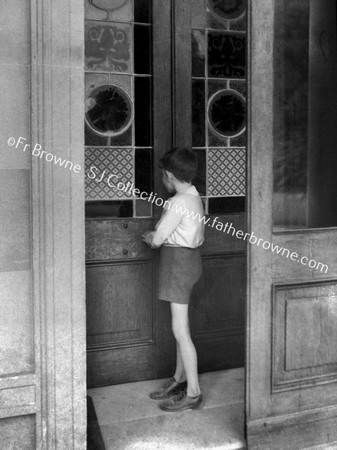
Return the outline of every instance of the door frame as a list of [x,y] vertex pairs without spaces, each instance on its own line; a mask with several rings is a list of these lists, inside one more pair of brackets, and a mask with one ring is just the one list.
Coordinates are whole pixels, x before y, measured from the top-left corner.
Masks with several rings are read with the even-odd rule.
[[[37,448],[60,449],[66,448],[83,449],[86,445],[86,320],[85,289],[85,256],[84,173],[75,174],[62,168],[56,171],[49,163],[41,164],[40,160],[32,158],[32,179],[34,278],[35,321],[39,337],[36,341],[37,357],[37,394],[39,402],[36,425]],[[34,0],[31,5],[32,53],[32,127],[31,142],[40,144],[46,151],[68,159],[84,167],[83,99],[84,85],[84,0],[60,0],[56,3],[51,0]],[[191,120],[182,109],[177,97],[175,117],[183,116],[186,120],[173,123],[179,145],[190,144],[186,126],[191,127]],[[185,39],[185,44],[189,46],[189,39],[183,29],[182,16],[176,14],[176,8],[171,8],[181,26],[182,36],[176,33],[175,40]],[[183,73],[177,68],[173,78],[185,92]],[[60,95],[60,90],[66,92],[64,96]]]
[[[247,180],[247,229],[250,234],[253,230],[255,235],[271,242],[272,238],[272,169],[272,159],[266,149],[273,149],[273,47],[273,0],[261,0],[257,2],[249,1],[248,40],[248,115],[247,119],[248,137]],[[258,417],[268,406],[264,388],[269,382],[269,375],[265,374],[261,379],[260,364],[261,359],[266,366],[270,363],[270,356],[256,350],[256,344],[253,349],[250,343],[270,341],[271,321],[265,319],[270,317],[270,296],[269,287],[271,282],[272,254],[256,245],[247,245],[247,291],[246,326],[246,418]],[[254,409],[257,404],[261,404],[259,410]],[[259,322],[258,328],[254,325]]]
[[[74,174],[65,170],[53,170],[51,165],[32,158],[33,178],[32,182],[34,281],[36,365],[36,409],[31,411],[36,415],[37,448],[60,449],[71,447],[81,449],[86,447],[86,334],[85,330],[84,197],[84,175]],[[84,15],[83,0],[60,0],[56,3],[51,0],[33,0],[31,4],[32,54],[32,142],[41,144],[48,152],[66,157],[83,166],[84,138],[83,134],[84,50]],[[249,79],[248,98],[249,106],[248,125],[249,129],[248,190],[248,229],[271,242],[271,210],[272,164],[268,149],[272,149],[273,63],[273,0],[250,1],[249,40]],[[265,428],[264,412],[270,408],[269,395],[265,395],[270,387],[270,370],[260,371],[261,364],[270,369],[271,353],[258,350],[258,342],[271,342],[271,319],[270,291],[272,254],[252,244],[247,250],[247,259],[246,370],[246,411],[249,434],[274,431],[280,424],[271,417]],[[287,415],[280,425],[293,430],[298,422],[298,418]],[[66,93],[60,96],[60,88]],[[327,421],[334,417],[326,415]]]
[[31,0],[30,9],[31,45],[31,146],[41,145],[41,150],[76,164],[82,168],[79,173],[53,164],[36,155],[31,157],[32,174],[31,189],[31,245],[33,265],[32,269],[33,275],[35,367],[34,373],[30,374],[35,390],[35,405],[27,401],[21,414],[34,414],[36,449],[86,449],[86,357],[84,231],[84,137],[83,127],[84,107],[83,97],[84,89],[84,38],[84,0],[58,0]]
[[[32,158],[32,192],[33,222],[32,233],[34,261],[34,284],[37,366],[36,375],[38,405],[36,412],[37,448],[60,449],[67,448],[82,449],[86,447],[86,316],[85,293],[85,258],[84,171],[79,174],[61,168],[57,170],[48,163],[41,164],[40,159]],[[38,143],[48,152],[72,161],[84,168],[84,137],[83,128],[84,106],[83,102],[84,84],[84,0],[60,0],[56,3],[51,0],[33,0],[31,4],[32,56],[32,124],[31,143]],[[174,117],[184,117],[184,121],[173,122],[177,145],[187,145],[191,142],[185,127],[191,128],[191,122],[177,96]],[[183,16],[178,14],[171,0],[173,15],[181,25],[182,36],[178,32],[173,39],[179,40],[184,39],[187,46],[190,42],[183,28]],[[177,67],[173,78],[185,92],[184,72]],[[190,0],[183,3],[187,7]]]
[[[86,447],[86,324],[85,287],[85,258],[84,173],[78,174],[62,169],[53,171],[51,164],[33,158],[32,202],[33,206],[34,293],[36,302],[35,321],[40,333],[40,340],[36,342],[36,347],[41,353],[37,369],[40,405],[38,414],[37,433],[38,448],[61,449],[70,447],[81,449]],[[84,138],[83,127],[84,107],[83,103],[84,83],[84,0],[60,0],[56,3],[51,0],[33,0],[31,10],[32,44],[32,142],[38,143],[49,152],[65,157],[84,167]],[[181,146],[187,136],[185,124],[179,122],[173,125],[180,128],[176,132]],[[177,68],[174,81],[184,86],[182,75]],[[187,116],[179,112],[179,101],[174,115],[185,117],[187,123],[191,124]],[[246,335],[249,349],[249,324],[247,320]],[[65,96],[60,95],[61,88],[66,92]],[[178,15],[176,19],[181,22],[182,17]],[[174,39],[182,39],[177,33]]]

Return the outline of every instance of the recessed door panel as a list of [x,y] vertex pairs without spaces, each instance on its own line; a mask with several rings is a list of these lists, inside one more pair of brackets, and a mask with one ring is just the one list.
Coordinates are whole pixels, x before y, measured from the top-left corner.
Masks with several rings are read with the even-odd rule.
[[87,267],[87,296],[92,299],[87,308],[87,344],[89,349],[96,347],[111,347],[120,345],[133,344],[153,341],[152,330],[152,294],[151,290],[152,284],[152,262],[129,263],[94,265]]

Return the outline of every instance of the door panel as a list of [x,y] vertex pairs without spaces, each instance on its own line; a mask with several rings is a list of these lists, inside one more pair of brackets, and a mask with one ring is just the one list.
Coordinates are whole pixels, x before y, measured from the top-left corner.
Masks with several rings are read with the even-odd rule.
[[[86,224],[86,257],[87,263],[98,261],[111,260],[121,260],[132,258],[140,258],[151,259],[151,249],[147,246],[143,245],[141,241],[141,235],[152,226],[152,219],[145,220],[123,219],[116,221],[102,219],[98,221],[88,220]],[[112,241],[115,245],[110,245]]]
[[[337,375],[337,337],[335,324],[336,320],[331,313],[331,294],[336,293],[337,284],[325,281],[320,283],[301,283],[285,285],[275,285],[273,295],[273,313],[275,326],[273,336],[273,356],[273,391],[284,390],[296,387],[317,385],[330,380]],[[306,323],[305,327],[298,328],[299,323]]]
[[[157,164],[162,154],[173,146],[189,146],[198,153],[199,167],[195,184],[202,197],[210,223],[221,222],[245,233],[246,109],[246,27],[245,8],[230,12],[231,8],[217,8],[217,2],[163,1],[112,2],[113,7],[109,10],[106,2],[86,0],[86,159],[86,223],[88,383],[89,387],[160,377],[171,376],[175,363],[175,343],[171,332],[170,305],[156,299],[159,250],[152,251],[140,241],[142,233],[153,228],[161,213],[159,198],[167,199]],[[190,313],[192,336],[197,346],[200,372],[244,365],[245,242],[229,232],[222,231],[218,228],[207,226],[205,243],[202,248],[205,272],[194,291]],[[109,94],[118,100],[119,115],[114,115],[104,104],[109,102]],[[135,187],[148,193],[143,200],[132,191]],[[146,3],[152,11],[137,20]],[[226,52],[229,62],[224,64],[221,59]],[[225,113],[228,120],[225,124],[220,121]]]
[[[88,312],[88,324],[87,328],[88,336],[87,343],[91,348],[96,347],[102,348],[106,345],[110,348],[117,346],[147,342],[152,342],[152,328],[151,299],[149,287],[152,283],[152,262],[133,262],[129,261],[118,265],[93,265],[88,267],[87,274],[88,288],[87,295],[96,300],[89,305]],[[122,291],[116,283],[116,280],[124,286]],[[111,309],[112,301],[115,306]],[[131,278],[134,282],[130,283]]]
[[337,161],[335,149],[336,133],[335,119],[337,108],[335,83],[337,66],[336,37],[336,1],[294,0],[273,2],[268,0],[251,3],[251,135],[249,231],[267,244],[252,243],[249,249],[249,288],[247,352],[247,427],[248,445],[250,449],[311,448],[337,441],[336,423],[337,409],[336,296],[337,290],[335,244],[337,236],[337,219],[334,204]]
[[244,302],[240,300],[245,297],[246,292],[245,281],[245,255],[228,254],[203,258],[204,271],[203,276],[197,287],[191,306],[191,328],[194,341],[200,355],[199,362],[199,368],[200,372],[215,370],[220,370],[224,368],[238,367],[238,364],[243,364],[244,356]]

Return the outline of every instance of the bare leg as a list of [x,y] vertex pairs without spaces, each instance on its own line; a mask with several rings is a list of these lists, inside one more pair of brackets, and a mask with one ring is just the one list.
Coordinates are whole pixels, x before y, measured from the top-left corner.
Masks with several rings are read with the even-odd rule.
[[176,370],[174,376],[175,380],[180,383],[180,382],[184,382],[186,380],[186,376],[183,363],[183,360],[182,360],[180,348],[178,342],[176,344]]
[[191,339],[188,320],[188,305],[184,304],[179,304],[171,302],[172,324],[172,330],[179,346],[181,357],[187,380],[187,395],[192,397],[200,395],[200,390],[198,378],[197,365],[197,355],[195,347]]

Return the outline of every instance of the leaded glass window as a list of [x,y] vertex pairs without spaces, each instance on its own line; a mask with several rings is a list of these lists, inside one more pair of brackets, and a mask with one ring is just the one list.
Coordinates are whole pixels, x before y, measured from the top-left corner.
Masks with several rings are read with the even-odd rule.
[[192,144],[199,157],[199,172],[195,183],[204,200],[206,212],[210,214],[241,212],[245,210],[246,158],[246,87],[247,71],[246,48],[246,29],[247,2],[243,0],[228,1],[224,0],[208,0],[205,5],[204,0],[197,0],[192,11],[192,103],[193,128]]
[[[152,150],[152,19],[150,0],[85,0],[85,112],[86,212],[88,217],[152,217],[152,204],[146,200],[153,190]],[[140,191],[134,196],[134,188]]]

